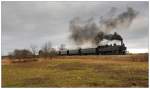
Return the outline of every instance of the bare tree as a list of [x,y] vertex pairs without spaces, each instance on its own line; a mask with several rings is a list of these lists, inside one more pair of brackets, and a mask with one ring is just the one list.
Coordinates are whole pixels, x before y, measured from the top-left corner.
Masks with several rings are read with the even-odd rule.
[[24,49],[16,49],[10,54],[8,55],[11,55],[12,58],[22,60],[20,59],[31,58],[32,56],[32,52],[28,51],[30,50]]
[[52,45],[50,41],[48,42],[47,42],[44,44],[42,48],[39,52],[39,54],[41,57],[45,57],[45,58],[49,57],[50,50],[52,49]]
[[43,45],[41,50],[39,52],[39,56],[42,57],[47,58],[48,57],[52,59],[53,57],[57,55],[56,49],[51,47],[53,46],[52,45],[50,41],[48,42],[47,42]]
[[65,44],[61,44],[60,46],[60,50],[65,50],[66,48],[65,49]]
[[11,59],[13,58],[13,53],[11,52],[8,53],[8,58]]
[[42,48],[42,50],[45,54],[46,53],[50,52],[50,50],[52,47],[52,45],[50,41],[48,42],[46,42]]

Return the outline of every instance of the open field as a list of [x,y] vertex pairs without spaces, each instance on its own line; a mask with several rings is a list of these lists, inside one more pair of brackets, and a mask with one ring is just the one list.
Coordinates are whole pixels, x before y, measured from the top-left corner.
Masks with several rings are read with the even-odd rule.
[[26,62],[16,63],[12,63],[8,61],[2,61],[2,87],[148,87],[148,55],[146,54],[142,54],[140,55],[119,55],[99,56],[81,56],[59,57],[51,59],[39,59],[39,61]]

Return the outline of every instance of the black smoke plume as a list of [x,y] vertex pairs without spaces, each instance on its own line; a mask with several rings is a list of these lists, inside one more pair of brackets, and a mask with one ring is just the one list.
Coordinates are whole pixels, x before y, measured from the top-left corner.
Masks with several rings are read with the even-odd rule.
[[[137,12],[133,9],[129,7],[128,9],[127,7],[127,11],[121,13],[121,14],[114,16],[114,13],[111,15],[109,19],[104,19],[102,16],[99,22],[99,24],[96,24],[96,22],[94,22],[93,18],[91,18],[86,21],[82,21],[79,17],[75,18],[74,19],[70,21],[70,33],[71,31],[70,39],[77,44],[75,45],[82,45],[88,42],[89,42],[93,45],[99,45],[103,39],[110,40],[118,40],[122,41],[123,40],[121,36],[117,33],[116,32],[113,34],[109,34],[109,32],[110,32],[114,29],[127,28],[132,23],[133,19],[137,16]],[[112,10],[116,12],[116,8],[113,8],[109,11],[112,12]]]
[[104,39],[113,41],[111,40],[117,40],[122,41],[123,39],[118,33],[114,32],[114,34],[104,34],[103,32],[99,32],[95,38],[95,44],[99,45],[98,44]]

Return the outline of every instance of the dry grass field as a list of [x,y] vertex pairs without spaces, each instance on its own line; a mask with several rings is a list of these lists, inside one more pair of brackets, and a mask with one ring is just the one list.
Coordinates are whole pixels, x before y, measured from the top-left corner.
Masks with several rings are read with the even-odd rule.
[[148,87],[148,54],[136,54],[132,55],[115,55],[95,56],[63,56],[51,59],[38,59],[38,61],[26,62],[18,62],[12,63],[11,61],[7,60],[2,60],[2,87]]

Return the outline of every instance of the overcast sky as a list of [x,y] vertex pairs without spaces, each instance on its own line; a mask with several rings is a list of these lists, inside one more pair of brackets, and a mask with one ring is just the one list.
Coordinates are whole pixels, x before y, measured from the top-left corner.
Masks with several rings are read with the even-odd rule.
[[107,15],[109,10],[113,7],[117,8],[118,13],[126,10],[127,7],[131,7],[138,12],[138,16],[133,20],[129,27],[125,29],[120,29],[116,31],[124,38],[124,42],[128,49],[128,50],[135,49],[148,50],[149,28],[149,17],[148,2],[133,2],[129,1],[125,2],[113,2],[115,1],[107,2],[101,2],[103,1],[95,2],[34,2],[28,1],[22,2],[16,1],[3,1],[2,4],[2,35],[1,33],[2,39],[1,38],[2,46],[2,55],[9,53],[7,52],[11,52],[15,49],[21,49],[25,48],[29,49],[31,44],[33,44],[37,45],[39,49],[40,49],[43,44],[48,41],[51,41],[53,46],[56,47],[60,45],[60,44],[64,44],[68,47],[72,45],[71,42],[68,37],[70,33],[69,28],[69,22],[75,17],[79,17],[82,19],[88,19],[92,17],[93,17],[95,21],[99,20],[101,16],[103,16]]

